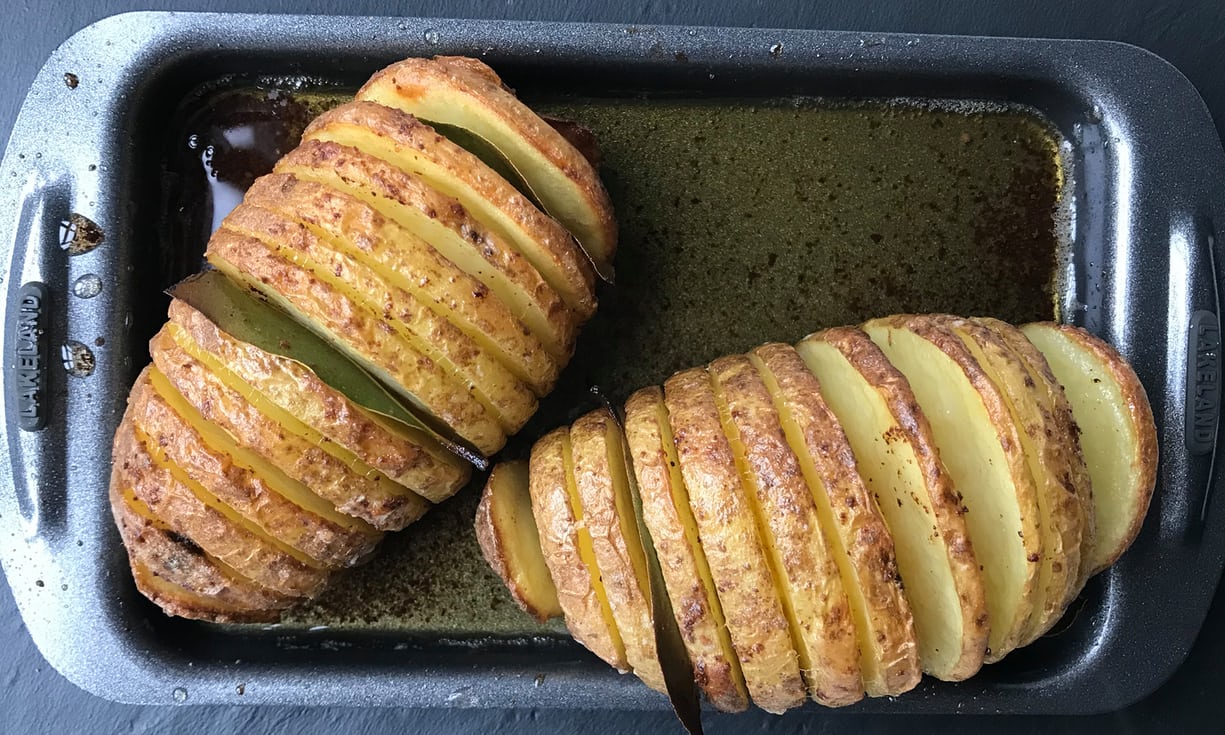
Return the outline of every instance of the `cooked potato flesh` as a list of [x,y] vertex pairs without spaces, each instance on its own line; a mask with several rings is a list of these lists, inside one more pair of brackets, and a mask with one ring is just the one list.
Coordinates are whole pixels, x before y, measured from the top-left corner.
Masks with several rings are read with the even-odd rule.
[[483,532],[478,530],[478,537],[486,557],[500,574],[518,603],[538,620],[542,621],[563,615],[558,598],[557,590],[550,576],[541,547],[538,529],[532,513],[529,485],[529,464],[525,461],[499,463],[491,474],[482,504],[488,506],[478,511],[478,522],[487,525]]

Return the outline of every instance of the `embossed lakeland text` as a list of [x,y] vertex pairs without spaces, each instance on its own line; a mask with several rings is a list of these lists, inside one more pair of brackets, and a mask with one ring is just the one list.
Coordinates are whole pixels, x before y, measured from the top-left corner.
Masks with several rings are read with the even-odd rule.
[[45,285],[39,282],[28,282],[20,288],[16,308],[12,313],[13,352],[9,361],[9,377],[15,405],[18,424],[24,430],[34,431],[44,428],[47,418],[46,394],[47,369],[46,327],[48,320],[49,292]]
[[1192,316],[1188,338],[1186,414],[1186,445],[1190,454],[1206,454],[1212,451],[1215,444],[1221,405],[1221,356],[1220,325],[1216,315],[1207,311],[1197,311]]

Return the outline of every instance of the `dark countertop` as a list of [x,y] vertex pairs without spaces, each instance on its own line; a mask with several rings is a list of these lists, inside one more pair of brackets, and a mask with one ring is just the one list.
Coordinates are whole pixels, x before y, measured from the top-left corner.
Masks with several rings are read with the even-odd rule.
[[[28,84],[53,48],[78,29],[103,16],[134,9],[293,12],[599,21],[642,24],[689,24],[1111,39],[1138,44],[1168,59],[1186,74],[1205,98],[1220,131],[1225,131],[1225,77],[1220,68],[1225,54],[1225,5],[1218,0],[1152,1],[981,2],[974,0],[932,0],[922,3],[886,0],[859,3],[675,2],[608,0],[590,3],[537,0],[419,2],[312,0],[296,3],[273,0],[199,0],[189,3],[158,0],[101,2],[26,0],[9,6],[1,47],[0,139],[6,139]],[[465,710],[438,710],[259,707],[142,707],[112,704],[76,689],[48,666],[29,639],[5,581],[0,590],[0,733],[113,733],[180,732],[333,733],[403,731],[422,733],[577,732],[597,727],[605,733],[680,731],[668,713]],[[970,732],[1130,732],[1219,733],[1225,729],[1225,592],[1219,589],[1205,627],[1183,667],[1151,697],[1123,711],[1092,717],[853,717],[835,713],[774,718],[759,712],[737,717],[706,717],[708,732]],[[1206,584],[1211,580],[1187,580],[1188,584]]]

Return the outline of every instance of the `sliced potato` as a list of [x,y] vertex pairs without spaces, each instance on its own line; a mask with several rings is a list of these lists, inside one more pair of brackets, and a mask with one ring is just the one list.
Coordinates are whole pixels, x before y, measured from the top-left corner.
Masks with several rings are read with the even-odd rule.
[[492,454],[504,445],[507,436],[501,426],[465,389],[427,358],[414,352],[383,320],[381,315],[359,307],[330,284],[273,251],[261,241],[223,228],[213,234],[206,254],[210,262],[227,276],[256,290],[271,302],[292,314],[382,380],[415,408],[443,422],[483,453]]
[[563,615],[557,591],[549,573],[541,546],[538,530],[531,509],[529,461],[512,461],[497,464],[490,475],[477,508],[475,523],[476,538],[486,560],[503,581],[518,605],[540,622]]
[[[297,602],[296,598],[276,593],[242,577],[208,554],[188,539],[172,531],[149,510],[129,489],[120,492],[117,485],[110,490],[110,503],[113,515],[133,565],[140,565],[150,574],[195,596],[202,597],[223,609],[218,610],[191,600],[177,599],[185,596],[169,594],[175,614],[219,622],[274,622],[284,609]],[[166,600],[159,600],[159,604],[166,606]]]
[[582,505],[578,495],[568,428],[561,428],[544,435],[532,448],[530,464],[530,488],[532,512],[536,520],[541,547],[568,627],[575,639],[622,673],[629,671],[624,644],[611,610],[594,555],[592,536],[582,515]]
[[695,681],[713,706],[724,712],[744,711],[747,707],[748,698],[743,674],[730,637],[705,552],[701,544],[681,473],[661,388],[651,387],[632,394],[625,407],[625,432],[642,501],[643,517],[652,539],[676,620],[694,669]]
[[664,384],[665,400],[681,470],[699,536],[721,601],[727,624],[752,700],[765,711],[778,713],[804,702],[806,692],[789,626],[770,572],[766,555],[737,468],[731,445],[724,434],[710,376],[703,368],[676,373]]
[[944,680],[963,680],[980,669],[988,641],[988,615],[976,547],[971,546],[961,499],[941,460],[925,413],[921,411],[907,380],[863,332],[855,328],[836,328],[805,338],[795,348],[819,382],[821,393],[846,433],[865,484],[871,492],[893,538],[898,567],[913,616],[920,663],[924,671]]
[[321,591],[329,576],[328,569],[269,535],[222,503],[166,457],[158,445],[137,428],[133,421],[132,400],[149,389],[146,373],[142,373],[134,387],[128,410],[116,433],[114,445],[113,480],[119,487],[130,488],[134,497],[146,505],[154,516],[162,520],[170,530],[189,540],[248,579],[275,592],[294,597],[310,597]]
[[[266,458],[271,464],[333,505],[341,513],[361,519],[380,530],[398,530],[421,517],[430,507],[429,502],[399,486],[385,475],[263,398],[217,363],[216,370],[197,360],[180,347],[165,328],[149,343],[154,363],[178,393],[208,422],[217,426],[234,438],[237,443]],[[386,513],[371,513],[372,508],[388,509]]]
[[610,267],[616,250],[616,224],[608,196],[594,168],[573,145],[514,96],[488,66],[473,58],[437,57],[431,60],[415,58],[396,63],[378,72],[358,91],[356,98],[400,109],[428,122],[444,123],[468,130],[496,147],[523,177],[549,214],[559,220],[577,239],[602,273]]
[[216,623],[231,624],[274,622],[280,618],[282,610],[277,608],[258,610],[238,606],[215,595],[198,593],[185,588],[158,574],[129,549],[129,561],[134,581],[139,592],[170,615],[203,620]]
[[358,306],[376,314],[419,355],[437,366],[438,372],[459,385],[510,433],[517,431],[536,410],[535,394],[493,356],[487,353],[466,335],[411,294],[392,286],[374,270],[316,238],[305,226],[249,202],[245,202],[226,216],[222,228],[258,239],[279,255],[299,266]]
[[999,334],[1024,361],[1038,384],[1046,393],[1045,401],[1054,415],[1057,435],[1065,438],[1053,447],[1063,455],[1060,461],[1065,462],[1070,474],[1062,481],[1076,493],[1083,522],[1077,580],[1070,588],[1064,603],[1065,608],[1078,595],[1088,577],[1087,553],[1094,545],[1096,521],[1093,499],[1092,482],[1081,445],[1080,430],[1074,418],[1072,408],[1063,386],[1056,377],[1044,355],[1025,335],[1018,327],[994,319],[980,318],[975,320]]
[[565,228],[542,212],[527,198],[477,157],[404,111],[376,103],[358,100],[330,110],[314,120],[302,135],[304,140],[330,141],[362,150],[421,177],[438,191],[457,200],[480,222],[516,247],[562,297],[570,308],[586,320],[595,312],[594,277],[590,263]]
[[655,643],[655,631],[649,597],[650,585],[630,492],[624,473],[620,428],[607,409],[598,409],[578,419],[569,429],[576,491],[582,507],[582,519],[591,540],[596,569],[625,648],[627,664],[651,689],[666,692]]
[[753,514],[796,651],[813,700],[828,706],[842,706],[861,700],[864,693],[855,625],[829,537],[833,530],[824,528],[797,458],[788,443],[780,419],[761,377],[748,356],[738,355],[716,359],[709,367],[723,430],[731,446],[748,505]]
[[797,459],[839,573],[857,632],[861,675],[869,696],[896,696],[916,686],[921,677],[913,616],[902,588],[892,537],[859,472],[858,463],[843,428],[822,397],[821,385],[791,345],[767,344],[749,354],[772,399],[788,442]]
[[908,379],[920,408],[929,419],[936,448],[966,506],[966,523],[983,573],[991,631],[985,662],[996,662],[1018,645],[1034,605],[1043,550],[1036,484],[1025,458],[1017,426],[1000,391],[959,338],[934,317],[901,315],[867,322],[863,328],[891,362]]
[[148,389],[133,397],[133,421],[137,429],[152,439],[166,458],[221,502],[274,537],[323,566],[348,567],[366,559],[381,538],[381,534],[364,522],[341,513],[305,486],[281,473],[265,458],[238,444],[221,429],[208,422],[174,388],[160,371],[155,368],[148,371]]
[[1077,445],[1075,436],[1062,433],[1066,427],[1059,422],[1042,375],[1030,369],[1025,359],[1015,351],[1000,333],[1009,326],[998,323],[995,327],[962,318],[948,318],[947,324],[962,340],[1004,397],[1017,427],[1023,453],[1036,486],[1040,533],[1042,537],[1042,558],[1034,596],[1034,606],[1017,646],[1027,645],[1048,629],[1062,616],[1067,602],[1077,586],[1084,524],[1083,508],[1076,487],[1070,482],[1076,471],[1078,452],[1069,452],[1068,447]]
[[411,293],[444,316],[462,332],[498,359],[542,396],[550,391],[559,373],[559,365],[502,300],[484,284],[462,271],[430,245],[353,197],[333,189],[286,174],[270,174],[256,180],[243,200],[307,225],[317,238],[361,261],[397,287]]
[[332,187],[364,202],[383,215],[432,245],[446,258],[485,285],[519,316],[554,359],[565,362],[572,352],[581,320],[517,250],[474,220],[460,203],[435,191],[418,178],[356,149],[330,142],[307,141],[276,163],[274,171]]
[[1158,457],[1156,430],[1151,408],[1142,384],[1131,367],[1112,347],[1083,329],[1050,323],[1036,323],[1023,326],[1021,331],[1045,356],[1054,375],[1064,387],[1080,432],[1081,445],[1091,479],[1096,525],[1093,546],[1085,551],[1086,577],[1101,571],[1119,558],[1139,533],[1155,486]]
[[[172,300],[169,308],[170,320],[167,331],[178,346],[219,373],[216,366],[221,366],[285,413],[298,418],[304,424],[419,495],[433,502],[443,501],[466,483],[471,470],[470,465],[439,446],[425,434],[366,411],[323,382],[309,369],[297,362],[259,350],[224,333],[200,313],[181,301]],[[415,501],[408,496],[401,500],[387,499],[386,505],[370,512],[380,514],[404,513],[397,505],[411,506]]]

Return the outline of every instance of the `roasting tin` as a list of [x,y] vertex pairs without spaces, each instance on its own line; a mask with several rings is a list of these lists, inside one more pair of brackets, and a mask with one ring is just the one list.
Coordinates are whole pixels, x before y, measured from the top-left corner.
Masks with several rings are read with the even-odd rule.
[[1052,124],[1063,141],[1068,255],[1056,290],[1062,316],[1105,337],[1130,359],[1148,390],[1162,439],[1158,486],[1142,534],[1121,562],[1091,583],[1061,631],[956,685],[927,680],[903,698],[865,701],[847,712],[1085,713],[1115,709],[1144,697],[1168,678],[1194,643],[1220,576],[1225,552],[1225,506],[1215,454],[1220,371],[1215,227],[1225,220],[1225,157],[1207,110],[1189,82],[1162,59],[1118,43],[990,39],[819,32],[394,19],[141,13],[108,18],[73,35],[46,63],[24,103],[0,170],[0,255],[3,259],[4,443],[9,460],[0,466],[0,558],[27,627],[48,661],[74,683],[109,700],[146,703],[247,703],[433,706],[663,708],[667,703],[630,676],[619,676],[561,633],[559,626],[456,631],[427,626],[297,624],[228,628],[167,619],[136,593],[106,504],[110,442],[132,380],[147,359],[146,340],[164,319],[164,287],[199,266],[199,252],[178,253],[164,238],[164,183],[157,170],[169,123],[192,90],[240,77],[353,88],[377,68],[408,55],[461,54],[482,57],[525,95],[657,94],[702,99],[805,97],[967,100],[1027,105]]

